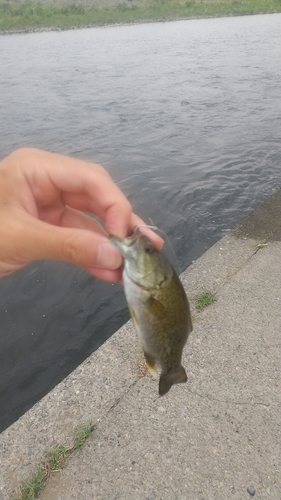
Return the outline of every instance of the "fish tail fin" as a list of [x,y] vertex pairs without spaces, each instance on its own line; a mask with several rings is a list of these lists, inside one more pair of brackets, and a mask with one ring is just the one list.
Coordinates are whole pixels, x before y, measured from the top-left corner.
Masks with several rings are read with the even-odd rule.
[[144,355],[147,367],[150,372],[153,376],[155,379],[157,375],[157,371],[155,365],[155,359],[150,355],[146,352],[144,350]]
[[159,395],[162,396],[166,394],[174,384],[181,383],[185,383],[187,380],[187,376],[185,370],[181,365],[180,367],[176,372],[170,373],[163,375],[161,373],[159,384]]

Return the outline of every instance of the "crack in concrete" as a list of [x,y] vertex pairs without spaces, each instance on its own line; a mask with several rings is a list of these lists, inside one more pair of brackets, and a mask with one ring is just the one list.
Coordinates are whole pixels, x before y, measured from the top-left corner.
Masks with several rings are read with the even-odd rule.
[[212,397],[208,395],[204,395],[199,393],[195,391],[192,391],[188,388],[187,387],[188,392],[199,397],[203,399],[206,398],[210,400],[210,401],[214,401],[222,403],[230,404],[235,405],[253,405],[251,406],[259,405],[267,407],[277,407],[281,406],[281,403],[279,402],[268,403],[256,402],[250,401],[252,402],[244,402],[228,400],[220,399]]
[[115,401],[102,417],[98,419],[96,424],[93,424],[93,428],[94,426],[96,430],[98,426],[98,425],[105,420],[105,419],[109,414],[109,413],[113,411],[124,398],[131,390],[137,383],[139,379],[138,379],[128,386],[128,387],[121,396],[116,399]]

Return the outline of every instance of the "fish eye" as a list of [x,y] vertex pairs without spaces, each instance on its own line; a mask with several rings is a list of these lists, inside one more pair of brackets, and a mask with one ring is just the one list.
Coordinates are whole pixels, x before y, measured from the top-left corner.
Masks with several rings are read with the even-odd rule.
[[154,247],[152,245],[148,244],[147,243],[144,247],[144,251],[148,254],[153,254],[154,252]]

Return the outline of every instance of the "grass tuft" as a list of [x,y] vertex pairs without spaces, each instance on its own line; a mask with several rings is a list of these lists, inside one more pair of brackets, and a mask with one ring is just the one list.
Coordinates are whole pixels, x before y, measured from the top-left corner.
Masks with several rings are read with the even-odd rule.
[[86,440],[94,432],[94,427],[90,421],[78,429],[74,437],[74,445],[70,447],[62,445],[57,446],[56,448],[45,452],[45,458],[37,467],[37,471],[29,479],[24,481],[16,500],[34,500],[37,498],[37,494],[42,490],[47,479],[53,472],[61,470],[64,466],[67,459],[71,453],[82,446]]
[[91,421],[90,421],[85,425],[80,427],[77,432],[75,436],[74,445],[74,449],[77,449],[81,447],[89,436],[91,435],[94,429]]
[[261,240],[256,246],[257,249],[259,249],[263,248],[267,246],[267,244],[266,240]]
[[54,449],[55,450],[48,451],[45,453],[46,457],[46,463],[45,463],[48,469],[48,471],[56,471],[61,470],[63,466],[70,451],[74,450],[73,449],[72,447],[67,447],[63,445],[59,445],[59,446]]
[[39,465],[38,467],[37,465],[37,471],[30,479],[23,482],[23,486],[22,486],[20,494],[17,500],[35,500],[38,492],[41,490],[48,476],[46,475],[44,466],[43,465]]
[[209,305],[213,304],[217,299],[215,295],[211,293],[206,290],[203,290],[201,294],[196,298],[196,302],[195,305],[196,309],[201,310],[202,310]]

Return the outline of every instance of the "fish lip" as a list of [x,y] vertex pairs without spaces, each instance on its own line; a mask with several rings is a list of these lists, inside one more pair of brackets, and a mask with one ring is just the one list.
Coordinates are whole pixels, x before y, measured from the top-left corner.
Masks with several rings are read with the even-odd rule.
[[124,253],[124,249],[130,247],[134,244],[136,240],[132,241],[131,240],[129,236],[129,238],[121,239],[114,235],[109,235],[108,238],[121,252],[122,249],[122,252],[120,253]]
[[123,239],[121,239],[114,235],[109,235],[109,239],[112,243],[119,251],[124,259],[130,260],[134,258],[130,256],[130,248],[132,247],[136,240],[131,240],[131,237]]
[[111,234],[108,237],[111,242],[121,251],[122,255],[126,255],[124,249],[133,246],[134,244],[138,239],[141,234],[142,234],[137,225],[134,229],[133,233],[129,236],[123,239]]
[[131,246],[136,242],[143,233],[140,231],[139,226],[135,226],[135,227],[132,234],[130,236],[126,237],[124,241],[126,241],[126,245],[130,247]]

